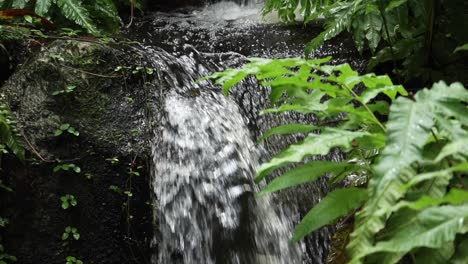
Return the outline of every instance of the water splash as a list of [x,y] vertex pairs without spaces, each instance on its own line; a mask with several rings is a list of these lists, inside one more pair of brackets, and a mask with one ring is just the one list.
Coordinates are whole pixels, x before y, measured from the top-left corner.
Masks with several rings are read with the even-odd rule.
[[253,193],[257,190],[251,179],[258,164],[257,151],[235,103],[222,95],[212,92],[198,90],[189,96],[172,93],[167,97],[161,133],[155,136],[153,147],[154,176],[153,187],[159,200],[161,217],[159,229],[161,233],[158,262],[154,259],[152,263],[182,263],[186,264],[205,263],[209,264],[220,263],[232,264],[249,263],[267,263],[274,264],[301,263],[300,250],[288,243],[292,223],[281,214],[276,213],[275,207],[269,199],[255,199]]

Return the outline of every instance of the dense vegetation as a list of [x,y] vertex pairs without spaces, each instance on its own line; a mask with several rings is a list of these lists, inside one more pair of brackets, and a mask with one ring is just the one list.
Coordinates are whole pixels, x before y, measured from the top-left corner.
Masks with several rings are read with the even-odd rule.
[[[444,80],[451,82],[459,77],[466,78],[466,65],[468,36],[466,32],[467,4],[464,0],[445,1],[430,0],[266,0],[264,14],[276,11],[281,19],[287,22],[296,21],[298,10],[306,23],[319,19],[325,19],[325,30],[310,42],[305,51],[309,56],[326,41],[345,31],[351,33],[360,52],[370,54],[369,71],[376,69],[388,71],[398,82],[432,86],[411,94],[401,85],[395,85],[389,76],[372,73],[361,75],[347,64],[331,65],[330,58],[316,59],[253,59],[241,69],[232,69],[210,76],[223,86],[226,93],[238,82],[252,74],[270,92],[271,108],[263,110],[263,114],[283,114],[290,112],[315,115],[320,121],[316,124],[290,124],[278,127],[266,132],[261,140],[284,134],[305,134],[304,140],[288,147],[260,167],[256,179],[257,183],[268,178],[269,184],[258,194],[261,196],[326,177],[335,189],[310,211],[296,228],[292,241],[297,241],[325,225],[339,223],[336,246],[329,258],[329,263],[394,263],[405,261],[412,263],[468,263],[468,229],[468,192],[467,188],[468,156],[468,92],[462,83],[445,84]],[[33,39],[66,38],[89,34],[102,40],[110,34],[118,32],[123,24],[118,9],[138,7],[138,2],[122,0],[46,0],[42,1],[14,0],[0,0],[0,49],[5,49],[1,42],[20,37]],[[0,155],[11,153],[23,161],[25,155],[22,136],[8,107],[0,100]],[[339,147],[347,156],[342,162],[323,161],[319,158]],[[64,241],[81,239],[77,227],[67,226],[62,236]],[[61,196],[61,207],[66,210],[77,205],[77,201],[72,194]],[[53,135],[58,137],[64,133],[78,136],[79,132],[68,124],[62,124]],[[53,170],[79,172],[80,168],[72,164],[60,164]],[[0,264],[16,260],[0,246]],[[290,169],[275,180],[267,177],[279,168]],[[66,263],[82,263],[79,259],[69,255]],[[54,95],[73,92],[73,88],[68,87]],[[4,226],[8,221],[0,216],[0,226]],[[11,190],[0,182],[0,189],[7,191]],[[131,196],[115,187],[114,191]],[[130,169],[130,174],[138,173]]]
[[[276,60],[254,59],[241,69],[225,71],[211,76],[223,85],[226,93],[239,81],[249,75],[253,75],[265,86],[271,88],[270,98],[274,108],[263,110],[264,114],[280,114],[291,111],[303,114],[313,114],[320,119],[317,125],[305,124],[290,124],[274,128],[266,133],[262,139],[275,135],[299,133],[308,134],[303,141],[288,147],[259,168],[256,179],[258,183],[275,170],[293,163],[305,162],[271,181],[259,195],[262,195],[316,180],[327,174],[331,184],[337,187],[307,214],[295,230],[293,241],[298,241],[311,232],[349,214],[355,214],[355,223],[347,241],[348,260],[343,255],[334,263],[396,263],[408,254],[418,263],[465,263],[468,259],[465,251],[468,213],[468,192],[466,188],[468,129],[468,91],[459,82],[449,86],[442,82],[437,83],[430,89],[424,89],[411,97],[402,86],[393,84],[389,77],[372,74],[360,75],[347,64],[328,65],[328,58],[315,60],[293,59]],[[332,149],[337,147],[347,154],[347,159],[341,162],[321,161],[316,159],[328,154]],[[353,90],[362,85],[361,94]],[[339,188],[345,181],[347,188]]]
[[[366,74],[361,76],[347,64],[330,65],[328,59],[289,59],[277,60],[255,59],[240,69],[232,69],[209,76],[223,86],[226,93],[238,82],[250,75],[255,76],[263,86],[269,88],[272,108],[263,110],[263,114],[283,114],[290,112],[313,115],[319,118],[318,124],[290,124],[274,128],[264,134],[261,140],[277,135],[302,133],[306,135],[304,140],[285,149],[259,168],[256,181],[260,182],[277,169],[285,167],[291,169],[278,177],[270,180],[259,196],[313,181],[325,176],[335,188],[308,213],[297,226],[292,240],[296,241],[325,225],[339,222],[339,231],[335,237],[334,250],[328,258],[329,263],[397,263],[403,260],[412,263],[468,263],[467,247],[468,193],[467,189],[468,155],[468,91],[459,83],[448,85],[444,82],[437,82],[429,89],[424,89],[410,95],[403,86],[394,84],[387,75]],[[311,41],[304,52],[310,54],[328,40],[347,30],[353,35],[357,47],[361,52],[368,50],[373,56],[369,63],[369,70],[382,63],[392,61],[392,75],[419,84],[442,79],[452,80],[456,75],[448,76],[448,69],[466,74],[466,68],[454,69],[446,65],[466,58],[466,35],[462,31],[466,5],[461,1],[364,0],[350,1],[328,1],[314,0],[294,1],[266,0],[265,14],[277,10],[280,18],[288,22],[295,20],[299,9],[305,23],[321,18],[327,23],[324,31]],[[346,155],[346,160],[335,162],[319,160],[335,148],[340,148]]]
[[290,22],[297,19],[296,12],[302,16],[305,23],[321,18],[325,20],[325,30],[308,44],[305,52],[308,54],[328,40],[345,31],[350,32],[354,38],[358,50],[362,52],[366,49],[370,50],[373,56],[369,63],[369,70],[382,63],[389,62],[395,73],[404,77],[408,80],[417,80],[426,84],[436,81],[442,78],[456,80],[463,77],[467,69],[466,65],[460,66],[459,62],[467,58],[465,53],[459,52],[468,41],[468,36],[465,29],[467,25],[468,3],[463,0],[443,1],[435,0],[292,0],[266,0],[264,14],[277,11],[280,18],[285,21]]

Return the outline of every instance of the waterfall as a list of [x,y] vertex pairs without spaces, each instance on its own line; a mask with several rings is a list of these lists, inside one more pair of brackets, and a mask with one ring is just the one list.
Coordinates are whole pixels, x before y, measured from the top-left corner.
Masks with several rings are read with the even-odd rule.
[[[246,264],[323,264],[328,251],[332,228],[325,228],[310,235],[298,244],[292,246],[289,242],[293,228],[312,206],[318,202],[328,190],[325,178],[318,181],[260,199],[254,196],[258,188],[252,179],[259,162],[265,162],[285,147],[304,138],[300,135],[273,137],[258,146],[253,143],[262,133],[275,126],[290,123],[315,123],[315,117],[295,114],[277,115],[260,115],[261,110],[269,107],[267,90],[263,89],[252,79],[248,79],[232,89],[230,97],[223,96],[221,90],[206,82],[196,84],[197,79],[226,68],[238,67],[245,62],[245,56],[274,57],[302,57],[304,45],[311,39],[311,30],[300,27],[293,29],[279,25],[259,23],[260,17],[258,8],[250,2],[248,6],[220,1],[203,9],[185,9],[178,13],[157,13],[135,23],[139,30],[130,33],[133,39],[138,39],[147,46],[142,48],[142,56],[150,58],[157,77],[150,90],[151,112],[149,116],[152,129],[152,173],[151,188],[153,192],[154,215],[153,264],[241,263]],[[364,64],[352,47],[352,40],[344,40],[316,52],[317,56],[335,56],[337,63],[352,60],[354,68],[362,68]],[[326,159],[338,160],[342,158],[339,153],[335,153]]]
[[276,213],[275,207],[268,198],[255,199],[254,194],[256,188],[252,179],[258,160],[257,151],[235,103],[217,92],[204,91],[190,96],[170,93],[165,101],[162,135],[158,135],[152,147],[153,154],[154,174],[153,188],[159,200],[160,219],[159,226],[161,234],[159,249],[158,263],[210,264],[219,263],[265,263],[275,264],[300,263],[299,249],[288,244],[288,239],[291,235],[291,222],[282,215]]

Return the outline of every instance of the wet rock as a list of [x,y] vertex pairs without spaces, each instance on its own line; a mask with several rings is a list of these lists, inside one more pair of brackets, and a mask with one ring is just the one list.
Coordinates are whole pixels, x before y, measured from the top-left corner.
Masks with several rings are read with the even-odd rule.
[[[9,253],[16,256],[19,263],[64,263],[67,256],[74,256],[86,263],[147,263],[150,259],[149,246],[152,235],[152,213],[148,189],[148,175],[145,161],[148,151],[145,142],[145,82],[147,73],[136,69],[144,65],[144,60],[138,55],[130,51],[88,42],[58,41],[44,49],[20,68],[5,84],[0,91],[16,116],[30,154],[24,164],[6,158],[2,164],[1,177],[15,192],[1,194],[2,216],[7,217],[10,222],[5,231],[3,244]],[[81,238],[76,241],[62,241],[61,236],[67,226],[77,227]],[[78,202],[77,206],[65,210],[61,208],[60,196],[72,194]],[[79,132],[79,137],[65,131],[61,136],[54,136],[54,132],[63,124],[69,124]],[[81,168],[81,172],[65,171],[53,172],[57,164],[74,164]],[[113,70],[119,66],[130,67],[118,72]]]

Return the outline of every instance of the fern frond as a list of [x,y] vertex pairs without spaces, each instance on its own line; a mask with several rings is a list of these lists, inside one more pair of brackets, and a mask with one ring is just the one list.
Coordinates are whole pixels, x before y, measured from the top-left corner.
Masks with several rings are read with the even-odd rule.
[[314,50],[318,48],[326,41],[331,39],[335,37],[344,31],[349,25],[352,17],[355,11],[353,2],[341,2],[336,9],[334,16],[331,23],[327,25],[326,29],[311,41],[307,45],[305,49],[305,54],[310,54]]
[[109,21],[115,25],[120,25],[122,24],[122,20],[120,18],[118,13],[117,8],[112,0],[96,0],[94,6],[94,11],[98,16],[103,18],[102,22],[103,21]]
[[369,184],[369,200],[364,207],[362,211],[357,214],[357,219],[354,232],[351,235],[352,239],[347,248],[352,258],[352,263],[359,263],[369,249],[373,244],[374,235],[381,230],[385,226],[385,222],[389,216],[389,210],[400,198],[404,196],[405,191],[402,187],[409,179],[413,173],[410,166],[415,162],[422,158],[422,149],[430,135],[432,126],[434,122],[432,113],[430,107],[426,104],[412,101],[409,99],[400,97],[395,101],[390,110],[389,120],[387,124],[387,145],[384,149],[381,155],[381,159],[375,167],[375,175],[371,180]]
[[21,135],[16,127],[16,123],[13,115],[9,109],[4,103],[0,103],[0,143],[6,145],[19,159],[24,160],[25,156],[24,147]]
[[51,7],[52,3],[53,0],[38,0],[40,1],[36,1],[35,9],[35,13],[41,16],[45,16],[49,11],[50,7]]
[[81,5],[81,1],[75,0],[56,0],[56,3],[60,9],[62,14],[68,19],[81,26],[86,29],[89,33],[93,34],[97,34],[99,33],[96,27],[92,21],[90,17],[89,12]]
[[24,9],[28,3],[30,1],[28,0],[13,0],[12,4],[12,8],[17,9]]

